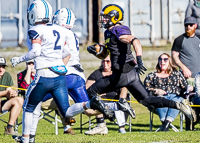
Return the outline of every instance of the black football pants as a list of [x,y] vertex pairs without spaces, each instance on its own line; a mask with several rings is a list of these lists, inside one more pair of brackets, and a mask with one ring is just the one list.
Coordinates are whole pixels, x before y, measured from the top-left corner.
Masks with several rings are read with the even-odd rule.
[[126,87],[129,91],[134,97],[137,101],[147,107],[157,108],[160,107],[166,107],[175,108],[176,110],[176,105],[174,101],[170,100],[168,100],[162,97],[150,96],[144,87],[135,69],[134,69],[127,73],[122,73],[118,71],[113,71],[113,74],[109,76],[104,77],[96,81],[87,91],[90,98],[98,94],[101,94],[114,91],[117,89],[124,87]]

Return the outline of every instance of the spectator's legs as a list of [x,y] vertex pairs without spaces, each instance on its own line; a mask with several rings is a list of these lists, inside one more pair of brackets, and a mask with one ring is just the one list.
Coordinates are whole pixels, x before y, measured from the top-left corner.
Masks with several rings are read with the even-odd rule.
[[[173,122],[177,115],[178,115],[179,111],[179,110],[171,108],[169,108],[167,113],[166,120],[171,121],[169,122]],[[175,101],[180,103],[183,99],[182,97],[178,96],[175,95],[177,94],[169,94],[169,98],[167,99]]]
[[14,124],[20,113],[22,109],[22,107],[24,100],[22,97],[14,97],[16,98],[12,98],[5,103],[2,108],[2,111],[10,110],[9,122],[7,123],[9,124],[13,126],[14,126]]
[[10,110],[10,114],[8,124],[6,128],[5,126],[5,134],[14,135],[18,135],[16,132],[15,133],[13,128],[14,124],[16,121],[20,113],[21,113],[22,107],[24,100],[22,97],[14,97],[16,98],[12,98],[6,102],[5,103],[2,108],[2,111]]

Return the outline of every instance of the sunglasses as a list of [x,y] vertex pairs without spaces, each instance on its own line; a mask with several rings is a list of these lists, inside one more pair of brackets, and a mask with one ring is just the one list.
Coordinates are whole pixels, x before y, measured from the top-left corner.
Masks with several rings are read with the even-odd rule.
[[158,58],[158,61],[161,62],[163,60],[165,62],[169,61],[168,60],[168,58]]
[[105,62],[109,63],[111,61],[109,60],[104,60],[101,62]]
[[188,27],[188,25],[191,27],[195,24],[186,24],[183,26]]
[[34,66],[34,62],[30,62],[26,64],[30,65],[33,64]]

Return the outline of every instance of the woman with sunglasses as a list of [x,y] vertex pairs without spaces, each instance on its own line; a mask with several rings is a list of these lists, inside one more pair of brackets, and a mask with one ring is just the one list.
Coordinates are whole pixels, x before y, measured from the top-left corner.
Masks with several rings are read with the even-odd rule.
[[[188,85],[186,80],[182,74],[181,72],[177,71],[177,70],[176,66],[172,60],[172,58],[166,53],[162,53],[158,58],[158,62],[156,66],[156,72],[149,73],[145,79],[144,81],[144,85],[145,85],[147,90],[149,91],[151,95],[158,96],[163,96],[164,98],[178,102],[180,102],[184,99],[180,96],[187,90]],[[170,108],[156,108],[156,112],[159,116],[162,123],[161,131],[168,131],[170,123],[174,121],[179,112],[179,110]],[[192,88],[188,90],[194,90]]]

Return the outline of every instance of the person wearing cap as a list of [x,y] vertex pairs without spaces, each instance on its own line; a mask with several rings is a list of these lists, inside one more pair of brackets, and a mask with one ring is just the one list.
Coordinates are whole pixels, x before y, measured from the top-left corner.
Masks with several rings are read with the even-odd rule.
[[191,16],[195,17],[197,21],[197,25],[196,32],[195,31],[196,35],[200,35],[200,0],[189,0],[189,2],[187,8],[185,12],[185,17],[190,17]]
[[197,23],[195,18],[193,17],[186,17],[184,21],[185,33],[184,33],[176,38],[174,41],[171,51],[173,60],[174,60],[177,65],[179,66],[183,73],[185,78],[187,78],[190,82],[190,78],[195,78],[195,76],[200,70],[200,49],[199,51],[200,45],[200,36],[196,35],[195,32],[197,27]]
[[[184,21],[185,33],[184,33],[176,38],[174,41],[171,51],[172,57],[174,61],[180,69],[187,80],[189,84],[195,87],[195,78],[196,74],[200,71],[200,35],[196,35],[195,30],[196,32],[197,24],[196,18],[189,16],[191,17],[186,17]],[[191,129],[189,127],[190,124],[186,125],[186,130],[187,130]],[[194,97],[194,100],[198,98]]]
[[[0,93],[0,97],[6,97],[6,99],[1,101],[0,104],[0,111],[2,112],[6,111],[10,111],[9,121],[8,122],[7,126],[5,126],[5,130],[4,134],[7,135],[20,135],[16,132],[15,132],[13,127],[21,111],[22,107],[24,101],[22,97],[16,96],[18,95],[16,91],[11,88],[10,86],[13,86],[14,84],[11,76],[10,73],[6,72],[5,66],[6,68],[6,65],[7,67],[5,58],[1,57],[0,58]],[[2,87],[5,86],[7,87]]]

